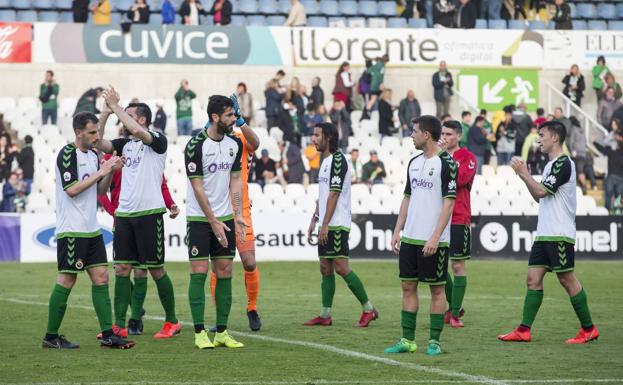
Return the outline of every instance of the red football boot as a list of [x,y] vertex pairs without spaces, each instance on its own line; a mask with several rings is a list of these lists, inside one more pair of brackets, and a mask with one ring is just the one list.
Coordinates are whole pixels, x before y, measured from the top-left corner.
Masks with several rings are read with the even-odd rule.
[[379,314],[377,310],[373,309],[372,311],[367,312],[363,311],[359,320],[355,325],[355,327],[368,327],[371,322],[377,319],[378,319]]
[[531,342],[531,332],[530,328],[519,326],[508,334],[500,335],[497,338],[502,341],[513,342]]
[[594,340],[597,340],[600,335],[598,329],[593,325],[587,332],[582,327],[579,331],[575,337],[564,341],[568,344],[582,344],[587,343]]
[[331,317],[325,318],[319,316],[317,317],[312,319],[308,321],[303,324],[305,326],[331,326],[332,324],[332,319]]

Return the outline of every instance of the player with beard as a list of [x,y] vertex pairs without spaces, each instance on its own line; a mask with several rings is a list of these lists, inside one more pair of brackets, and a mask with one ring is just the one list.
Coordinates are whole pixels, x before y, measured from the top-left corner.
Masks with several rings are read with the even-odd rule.
[[[185,149],[185,167],[188,178],[187,209],[187,227],[188,253],[191,269],[188,295],[195,332],[195,346],[200,349],[219,347],[240,348],[245,346],[231,337],[227,331],[227,324],[232,302],[232,263],[235,256],[236,239],[244,244],[247,226],[244,220],[242,210],[242,187],[241,160],[243,147],[240,139],[232,135],[233,127],[237,119],[235,113],[233,100],[225,96],[215,95],[210,97],[207,109],[209,121],[205,128],[190,140]],[[215,296],[216,308],[216,333],[213,344],[205,329],[205,283],[211,260],[216,274]]]

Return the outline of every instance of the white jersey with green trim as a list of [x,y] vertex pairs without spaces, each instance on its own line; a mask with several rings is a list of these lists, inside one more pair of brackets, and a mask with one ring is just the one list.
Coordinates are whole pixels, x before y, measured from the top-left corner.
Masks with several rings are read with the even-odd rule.
[[85,238],[94,237],[100,234],[100,229],[97,219],[97,184],[93,185],[73,198],[68,195],[66,190],[79,182],[87,179],[99,171],[99,159],[97,154],[91,150],[84,152],[79,149],[72,143],[63,147],[58,154],[55,170],[56,180],[56,225],[55,234],[58,239],[66,237],[80,237]]
[[[417,245],[424,245],[429,239],[437,226],[443,206],[444,199],[456,199],[458,167],[448,152],[442,151],[436,155],[427,159],[423,153],[417,155],[408,163],[407,179],[404,194],[409,197],[409,202],[406,222],[402,233],[401,242]],[[439,247],[448,247],[450,240],[450,219],[439,238]]]
[[123,156],[124,164],[122,171],[119,205],[115,213],[115,217],[134,217],[167,212],[161,189],[164,168],[166,163],[167,151],[167,141],[165,136],[153,131],[148,131],[152,136],[152,143],[146,145],[140,140],[123,138],[112,140],[113,147],[119,156]]
[[535,241],[564,241],[575,244],[576,232],[575,216],[576,210],[576,171],[574,162],[566,155],[562,155],[556,159],[549,161],[545,166],[541,183],[547,192],[547,196],[539,200],[539,207],[537,228]]
[[319,207],[319,225],[323,223],[326,212],[328,198],[331,191],[340,193],[335,210],[328,224],[330,229],[340,229],[350,231],[351,221],[351,176],[350,165],[344,154],[339,150],[334,153],[323,160],[320,167],[318,179],[319,191],[318,205]]
[[243,147],[240,139],[232,135],[226,135],[219,141],[211,139],[208,135],[206,128],[189,141],[185,150],[185,167],[188,178],[187,197],[187,221],[208,221],[196,198],[190,180],[201,177],[204,191],[214,215],[221,221],[228,220],[234,216],[230,196],[230,185],[231,173],[241,171],[241,160]]

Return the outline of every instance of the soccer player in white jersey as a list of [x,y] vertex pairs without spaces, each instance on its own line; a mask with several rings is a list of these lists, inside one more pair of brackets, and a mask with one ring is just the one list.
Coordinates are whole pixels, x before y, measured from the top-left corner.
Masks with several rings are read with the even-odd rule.
[[[245,346],[231,337],[227,331],[227,324],[232,302],[232,262],[235,256],[236,239],[244,244],[246,233],[246,224],[243,217],[242,206],[242,189],[241,160],[243,149],[241,139],[231,134],[236,120],[233,101],[225,96],[215,95],[210,97],[207,109],[209,121],[205,128],[189,141],[185,150],[185,167],[188,178],[187,209],[187,225],[188,253],[191,270],[188,294],[191,313],[195,330],[195,346],[200,349],[208,349],[221,346],[232,348],[241,348]],[[215,299],[216,305],[216,333],[213,344],[205,329],[204,320],[205,314],[205,283],[211,260],[216,271]]]
[[79,344],[74,344],[58,333],[67,305],[67,300],[80,272],[87,271],[92,282],[92,301],[102,332],[101,347],[124,349],[134,347],[134,342],[125,340],[114,334],[112,328],[112,313],[109,295],[106,249],[96,216],[97,210],[97,192],[104,192],[109,188],[113,171],[122,168],[121,158],[115,155],[100,165],[98,156],[93,150],[100,139],[96,115],[86,112],[80,112],[73,117],[75,140],[61,149],[58,155],[55,169],[56,179],[56,216],[57,260],[58,272],[57,279],[49,300],[49,310],[47,331],[42,343],[42,348],[61,349],[79,349]]
[[558,121],[551,121],[542,124],[539,129],[539,143],[541,152],[548,154],[549,160],[544,169],[541,183],[537,182],[531,175],[524,161],[516,157],[512,159],[511,166],[526,185],[533,198],[539,203],[539,208],[536,237],[532,247],[528,264],[527,289],[523,309],[523,316],[520,325],[510,333],[498,336],[501,341],[531,342],[531,328],[543,299],[543,278],[547,272],[554,272],[569,296],[572,305],[581,325],[580,330],[574,338],[565,341],[569,344],[582,344],[599,338],[599,332],[592,321],[585,291],[574,273],[574,247],[576,236],[575,214],[576,210],[576,171],[574,162],[563,152],[563,146],[566,136],[566,127]]
[[440,121],[433,116],[425,115],[413,121],[412,138],[416,148],[423,151],[411,159],[408,165],[406,187],[391,242],[394,253],[399,255],[399,277],[402,282],[402,310],[401,315],[402,337],[396,344],[386,349],[385,353],[396,353],[415,352],[417,348],[415,341],[416,318],[419,305],[418,290],[418,283],[429,285],[431,294],[430,315],[430,336],[427,349],[427,355],[441,355],[440,337],[444,324],[444,312],[446,308],[445,287],[448,263],[450,240],[450,223],[456,196],[458,167],[450,155],[439,147],[438,143],[442,130]]
[[165,321],[162,329],[153,336],[157,339],[170,338],[180,333],[181,325],[176,316],[173,285],[164,268],[165,256],[163,215],[166,209],[161,190],[162,175],[165,167],[167,148],[167,141],[164,135],[148,130],[151,120],[151,110],[145,103],[132,103],[124,110],[119,104],[119,96],[116,90],[111,87],[104,92],[104,98],[107,105],[119,119],[130,134],[130,138],[119,138],[111,141],[103,139],[99,142],[98,149],[108,153],[115,151],[123,157],[124,163],[119,201],[119,205],[115,214],[116,219],[113,246],[116,278],[114,295],[115,321],[114,329],[116,334],[127,336],[128,330],[125,326],[127,310],[131,300],[132,289],[130,275],[133,265],[135,269],[135,277],[147,277],[147,269],[155,282],[161,303],[165,311]]
[[378,313],[369,300],[366,291],[362,282],[355,272],[351,270],[348,260],[349,254],[349,235],[351,223],[351,199],[350,195],[351,173],[348,160],[340,150],[338,144],[339,136],[336,126],[330,123],[320,123],[315,126],[312,137],[312,141],[323,158],[319,172],[319,196],[314,214],[311,220],[307,234],[310,241],[317,224],[320,224],[318,238],[318,255],[320,260],[322,304],[321,312],[319,316],[304,323],[305,326],[328,326],[332,325],[331,310],[335,289],[335,279],[334,272],[339,273],[362,306],[362,313],[359,320],[354,326],[365,327],[378,318]]

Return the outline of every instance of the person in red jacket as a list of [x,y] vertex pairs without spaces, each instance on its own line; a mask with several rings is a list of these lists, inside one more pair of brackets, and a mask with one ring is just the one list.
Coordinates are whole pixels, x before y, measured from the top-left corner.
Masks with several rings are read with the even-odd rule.
[[[128,324],[128,332],[132,335],[140,335],[143,329],[142,318],[144,311],[143,306],[146,295],[147,287],[147,277],[137,278],[135,275],[132,289],[131,302],[131,315]],[[119,197],[121,185],[122,169],[114,171],[110,187],[110,197],[106,194],[98,195],[98,201],[104,210],[114,218],[116,210],[119,204]],[[178,216],[180,212],[178,207],[171,196],[165,177],[163,175],[161,188],[164,201],[166,206],[169,211],[169,215],[172,219]],[[113,155],[105,153],[102,162],[108,159]]]
[[451,229],[449,258],[451,262],[454,277],[454,281],[449,274],[446,283],[446,295],[449,306],[449,310],[445,314],[444,322],[454,328],[459,328],[465,326],[460,319],[464,313],[462,306],[467,284],[466,269],[466,261],[470,259],[471,239],[471,211],[470,192],[478,166],[475,155],[465,148],[458,147],[462,137],[462,127],[458,121],[451,120],[443,123],[440,145],[448,151],[459,166],[456,199],[451,222]]

